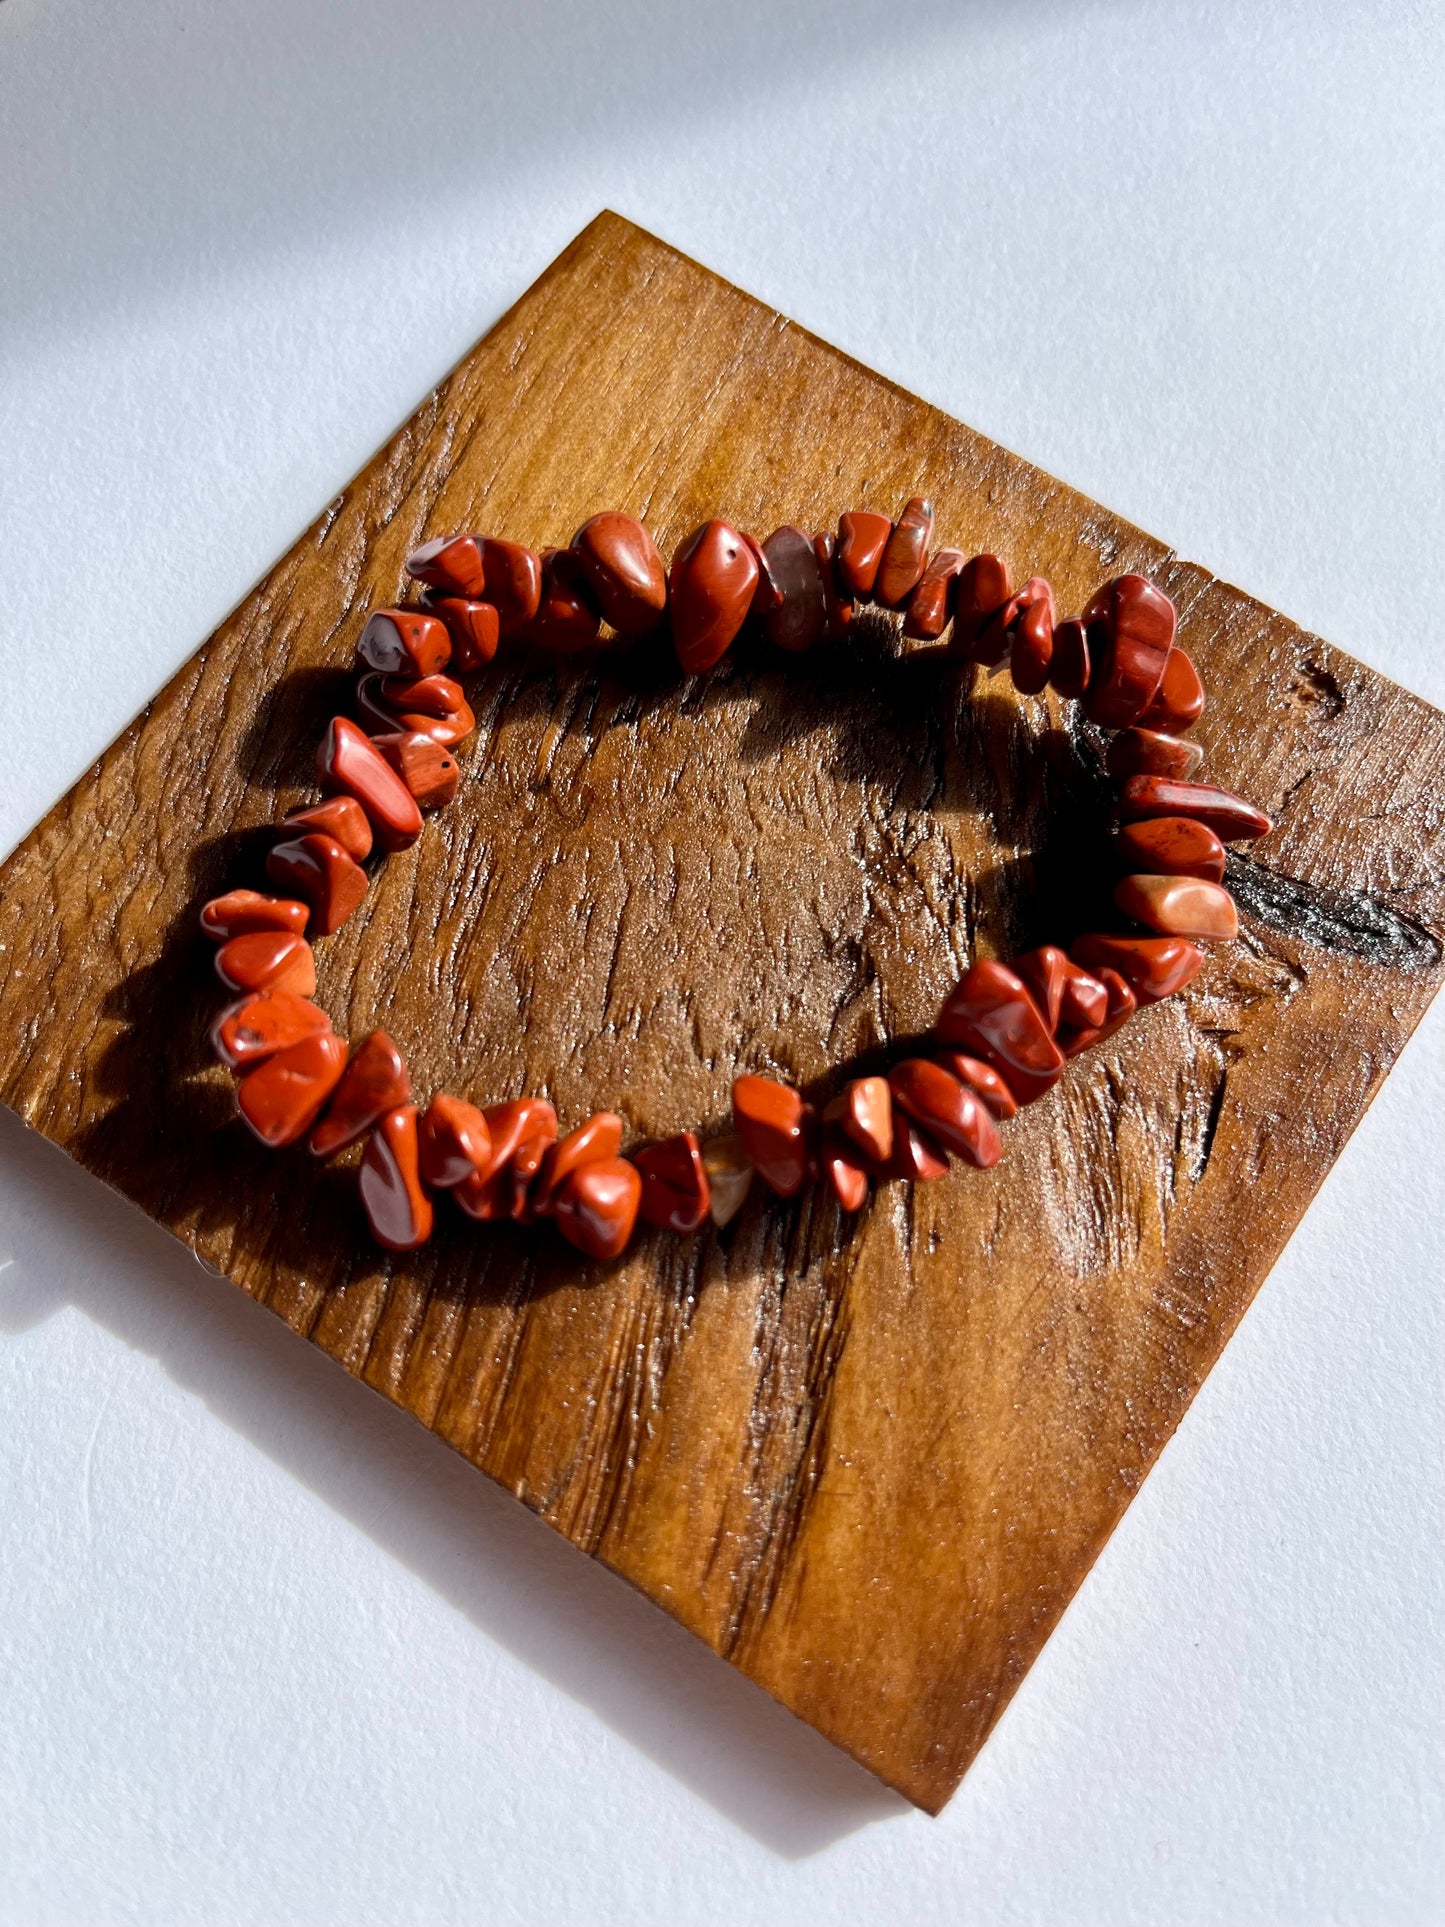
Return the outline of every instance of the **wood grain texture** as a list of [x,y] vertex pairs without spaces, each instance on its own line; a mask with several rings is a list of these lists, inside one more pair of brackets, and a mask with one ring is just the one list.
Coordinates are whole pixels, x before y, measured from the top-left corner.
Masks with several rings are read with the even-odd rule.
[[[947,1799],[1182,1414],[1440,981],[1445,902],[1445,717],[1046,475],[860,367],[614,215],[596,221],[436,391],[0,870],[0,1094],[11,1107],[354,1373],[397,1402],[896,1788],[932,1811]],[[347,695],[362,614],[398,595],[405,553],[430,534],[470,527],[554,545],[602,506],[643,513],[666,552],[713,512],[763,534],[783,520],[824,528],[851,505],[895,511],[914,492],[934,497],[939,539],[1050,575],[1067,610],[1110,574],[1135,567],[1168,587],[1211,696],[1199,733],[1213,774],[1276,814],[1278,833],[1231,869],[1245,928],[1184,997],[1144,1014],[1007,1130],[1004,1163],[912,1191],[885,1185],[855,1221],[820,1200],[751,1203],[724,1235],[643,1237],[619,1266],[589,1266],[549,1233],[455,1223],[415,1258],[386,1259],[363,1234],[350,1174],[252,1144],[203,1039],[217,1001],[196,907],[226,882],[256,881],[266,824],[308,796],[314,741]],[[365,914],[319,948],[321,1001],[351,1036],[384,1022],[425,1090],[550,1094],[566,1125],[605,1103],[641,1137],[722,1124],[736,1072],[779,1070],[826,1096],[850,1063],[928,1024],[968,958],[1072,933],[1097,897],[1098,747],[1057,704],[899,650],[881,618],[850,648],[789,660],[746,645],[696,684],[649,650],[568,666],[504,660],[471,681],[479,721],[458,804],[381,873]]]

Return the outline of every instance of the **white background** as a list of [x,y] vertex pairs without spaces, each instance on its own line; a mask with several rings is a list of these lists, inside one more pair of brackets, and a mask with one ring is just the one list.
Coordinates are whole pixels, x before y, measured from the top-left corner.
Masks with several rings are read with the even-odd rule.
[[[627,213],[828,337],[1442,704],[1442,271],[1445,254],[1445,43],[1436,4],[1147,6],[1126,0],[708,7],[396,0],[0,0],[0,847],[14,843],[446,369],[604,203]],[[915,1815],[642,1603],[16,1124],[0,1116],[0,1918],[16,1923],[786,1923],[1422,1923],[1442,1920],[1442,1278],[1445,1006],[1413,1043],[1156,1471],[942,1820]]]

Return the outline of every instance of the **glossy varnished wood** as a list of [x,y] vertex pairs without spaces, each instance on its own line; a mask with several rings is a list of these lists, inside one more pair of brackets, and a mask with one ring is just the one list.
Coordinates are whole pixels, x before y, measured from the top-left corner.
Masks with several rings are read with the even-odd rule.
[[[0,1095],[28,1120],[353,1372],[404,1407],[911,1799],[934,1810],[948,1797],[1190,1400],[1439,982],[1445,906],[1445,717],[1037,470],[866,371],[615,216],[601,216],[463,362],[0,870]],[[1230,868],[1245,927],[1183,998],[1142,1015],[1005,1131],[1004,1163],[909,1192],[888,1185],[854,1221],[819,1200],[751,1204],[723,1236],[643,1235],[621,1265],[589,1266],[551,1233],[457,1222],[414,1257],[379,1254],[358,1220],[354,1174],[250,1143],[203,1038],[218,995],[196,909],[224,884],[259,881],[267,824],[311,797],[310,762],[368,611],[396,599],[408,549],[464,526],[556,545],[601,507],[644,514],[666,553],[711,514],[764,535],[781,521],[830,528],[843,508],[898,510],[914,494],[935,502],[937,539],[1050,575],[1066,613],[1115,571],[1141,569],[1170,590],[1211,699],[1198,733],[1215,776],[1276,814],[1278,833]],[[443,1085],[479,1101],[543,1091],[569,1127],[602,1105],[622,1111],[636,1139],[722,1125],[735,1072],[782,1070],[818,1096],[929,1021],[969,955],[1009,953],[1078,928],[1098,797],[1097,744],[1058,705],[897,650],[881,618],[846,649],[782,658],[754,640],[690,686],[658,651],[556,666],[504,656],[468,682],[478,719],[458,803],[382,870],[364,913],[318,947],[321,1000],[353,1038],[380,1024],[402,1045],[421,1095]]]

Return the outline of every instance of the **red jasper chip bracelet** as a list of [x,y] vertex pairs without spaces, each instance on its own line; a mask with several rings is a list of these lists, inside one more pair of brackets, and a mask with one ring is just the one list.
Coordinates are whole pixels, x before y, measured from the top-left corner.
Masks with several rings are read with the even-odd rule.
[[[477,1221],[549,1219],[584,1254],[607,1260],[623,1252],[638,1220],[685,1235],[733,1219],[756,1179],[784,1199],[821,1180],[846,1212],[861,1209],[874,1182],[942,1178],[952,1158],[985,1170],[1003,1156],[999,1126],[1052,1088],[1070,1058],[1113,1035],[1138,1008],[1179,992],[1202,968],[1201,942],[1235,937],[1236,906],[1223,884],[1227,843],[1266,835],[1269,818],[1229,792],[1195,781],[1204,753],[1185,738],[1206,700],[1195,666],[1175,642],[1175,608],[1159,588],[1134,573],[1106,582],[1079,617],[1056,621],[1051,585],[1035,576],[1015,590],[1003,559],[932,546],[932,505],[915,497],[898,518],[850,510],[831,534],[784,526],[761,542],[717,519],[702,525],[666,565],[641,521],[615,510],[592,517],[567,548],[537,554],[514,542],[464,533],[427,542],[405,565],[422,590],[417,605],[372,613],[358,640],[357,720],[333,717],[316,755],[320,802],[286,815],[265,867],[278,896],[240,888],[207,902],[200,917],[222,982],[236,996],[211,1027],[214,1052],[237,1077],[240,1114],[259,1140],[277,1148],[306,1138],[315,1157],[333,1157],[360,1142],[359,1194],[376,1240],[396,1252],[419,1248],[432,1234],[437,1192]],[[560,656],[669,629],[680,665],[695,674],[715,666],[751,618],[777,648],[798,654],[840,640],[867,603],[902,612],[904,636],[934,643],[951,627],[947,655],[1009,672],[1023,695],[1053,689],[1111,735],[1105,766],[1118,788],[1114,906],[1134,928],[974,964],[944,1002],[925,1052],[846,1083],[819,1114],[792,1085],[749,1073],[733,1082],[733,1131],[704,1143],[690,1130],[623,1155],[624,1119],[602,1111],[563,1135],[550,1102],[528,1095],[479,1107],[445,1092],[418,1106],[398,1047],[379,1029],[349,1050],[316,1003],[311,936],[334,933],[365,899],[368,858],[408,847],[455,794],[461,773],[453,752],[476,725],[457,675],[484,667],[504,640]]]

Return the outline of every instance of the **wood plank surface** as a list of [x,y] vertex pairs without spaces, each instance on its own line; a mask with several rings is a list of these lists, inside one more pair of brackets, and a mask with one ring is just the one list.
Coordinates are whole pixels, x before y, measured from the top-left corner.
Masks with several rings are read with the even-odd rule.
[[[946,1801],[1183,1412],[1441,980],[1445,891],[1445,717],[1055,480],[859,366],[616,216],[602,215],[486,336],[0,870],[0,1096],[290,1325],[429,1427],[910,1799],[933,1811]],[[552,545],[603,506],[642,513],[666,552],[712,513],[764,534],[782,520],[828,528],[847,506],[896,511],[915,492],[935,499],[939,539],[1050,575],[1066,612],[1113,572],[1139,568],[1170,591],[1211,698],[1199,731],[1212,773],[1276,815],[1278,832],[1231,868],[1245,927],[1184,996],[1143,1015],[1007,1129],[1004,1163],[911,1191],[887,1184],[855,1220],[821,1200],[752,1201],[728,1231],[687,1240],[647,1233],[617,1266],[586,1264],[550,1232],[454,1222],[421,1254],[388,1259],[365,1236],[349,1172],[253,1145],[204,1042],[217,999],[196,908],[226,881],[256,881],[268,823],[309,794],[313,744],[348,692],[362,614],[397,597],[405,553],[431,534],[469,527]],[[1099,899],[1097,746],[1061,704],[901,651],[878,618],[848,647],[787,660],[747,642],[695,684],[654,649],[564,665],[509,657],[470,680],[479,721],[458,803],[382,871],[363,914],[319,947],[320,1000],[351,1037],[382,1023],[404,1047],[420,1091],[551,1095],[566,1126],[606,1104],[641,1138],[724,1124],[734,1074],[778,1071],[825,1097],[846,1071],[928,1024],[967,960],[1072,933]]]

